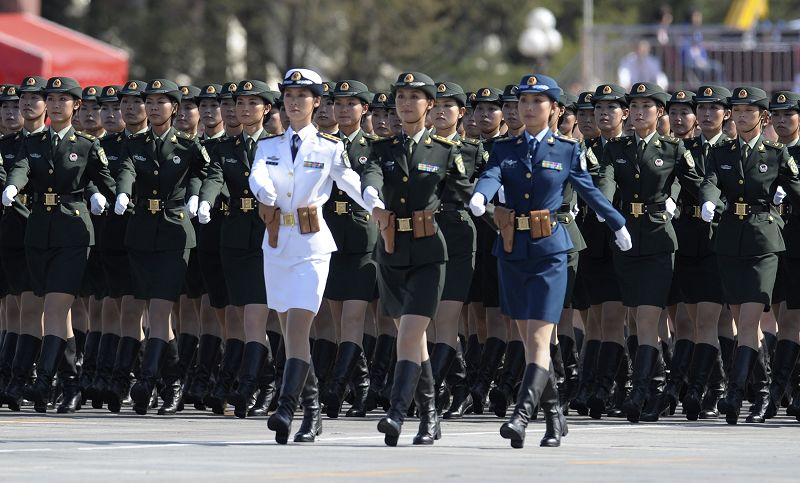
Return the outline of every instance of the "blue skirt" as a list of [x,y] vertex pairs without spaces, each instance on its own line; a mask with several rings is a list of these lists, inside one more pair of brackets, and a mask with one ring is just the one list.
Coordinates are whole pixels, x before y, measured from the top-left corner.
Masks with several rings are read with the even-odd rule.
[[567,253],[558,253],[534,259],[522,261],[518,260],[508,261],[498,259],[498,266],[501,309],[504,314],[515,320],[540,320],[558,324],[565,299],[568,278],[567,261]]

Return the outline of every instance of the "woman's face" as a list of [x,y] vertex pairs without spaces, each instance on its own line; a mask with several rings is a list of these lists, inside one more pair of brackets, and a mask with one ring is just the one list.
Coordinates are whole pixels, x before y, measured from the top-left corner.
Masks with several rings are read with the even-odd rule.
[[596,123],[601,132],[610,135],[622,130],[624,124],[629,112],[627,108],[617,101],[600,101],[595,104],[594,117]]
[[336,126],[337,122],[334,113],[334,99],[330,96],[326,96],[321,99],[320,104],[313,116],[315,124],[322,129],[330,129]]
[[34,121],[42,117],[46,111],[46,104],[45,99],[41,94],[28,92],[24,92],[20,94],[19,110],[24,120],[29,121]]
[[333,112],[335,120],[341,128],[354,130],[360,127],[362,117],[367,111],[368,105],[358,98],[352,97],[341,97],[335,98]]
[[181,102],[178,111],[178,115],[175,121],[175,127],[180,131],[188,133],[192,133],[196,132],[200,119],[199,109],[194,100],[185,100]]
[[574,128],[576,124],[576,116],[574,111],[570,109],[565,109],[560,119],[560,122],[558,126],[558,131],[562,134],[567,136],[571,136]]
[[474,112],[474,117],[482,134],[486,136],[492,135],[498,131],[503,118],[503,112],[501,107],[497,104],[489,102],[478,102],[475,107]]
[[659,119],[663,114],[663,108],[652,99],[639,97],[631,99],[629,110],[630,114],[631,128],[637,131],[642,130],[655,131]]
[[236,115],[236,105],[235,101],[231,98],[220,99],[220,107],[224,124],[225,124],[226,128],[235,128],[241,125]]
[[407,124],[423,123],[428,112],[433,106],[433,100],[429,99],[423,90],[405,87],[397,89],[395,97],[397,115],[402,123]]
[[22,129],[23,121],[20,108],[20,101],[4,101],[0,106],[0,118],[2,118],[2,125],[9,133],[18,131]]
[[771,121],[774,128],[779,137],[786,139],[791,139],[797,136],[800,125],[800,115],[795,109],[787,109],[783,110],[772,111]]
[[101,105],[95,101],[86,101],[81,104],[78,114],[81,125],[83,129],[89,132],[97,131],[102,128],[101,119]]
[[545,94],[537,93],[523,93],[520,97],[518,108],[521,120],[526,126],[529,132],[539,132],[544,128],[548,127],[551,116],[558,112],[558,104]]
[[599,130],[595,115],[595,109],[579,109],[576,114],[577,126],[584,138],[591,138],[599,135]]
[[121,102],[105,102],[101,104],[100,113],[101,124],[106,131],[113,132],[121,132],[126,127],[122,117],[121,108]]
[[734,105],[732,111],[732,117],[736,125],[737,131],[742,131],[746,133],[753,131],[760,124],[762,117],[760,107],[753,105]]
[[372,114],[372,122],[374,133],[381,137],[389,137],[393,135],[393,132],[390,126],[389,113],[390,109],[381,108],[371,110]]
[[249,95],[247,96],[236,96],[236,108],[237,118],[241,124],[246,126],[263,125],[264,118],[270,110],[271,106],[265,102],[262,97]]
[[503,118],[506,124],[511,131],[516,131],[524,126],[519,117],[518,102],[512,101],[505,101],[502,106],[502,112]]
[[206,129],[207,130],[214,130],[222,121],[222,116],[220,102],[216,99],[204,98],[200,100],[199,106],[200,120]]
[[698,104],[696,110],[696,119],[700,128],[705,132],[714,133],[721,132],[724,121],[730,118],[731,111],[723,105],[719,103],[714,103],[704,102]]
[[177,114],[178,110],[178,104],[164,94],[151,94],[146,97],[145,102],[145,107],[148,121],[154,126],[162,126],[171,122],[173,115]]
[[433,124],[437,131],[448,132],[455,129],[459,119],[464,115],[465,109],[459,105],[457,101],[451,98],[440,98],[435,101],[431,114]]
[[287,117],[291,123],[298,122],[304,122],[311,119],[315,109],[321,106],[321,98],[315,95],[310,89],[306,88],[291,87],[284,90],[284,106]]
[[140,125],[147,120],[147,112],[144,101],[141,97],[125,95],[121,97],[120,106],[122,113],[122,117],[127,126],[132,126]]
[[696,116],[690,105],[681,103],[670,105],[668,112],[670,128],[674,136],[680,138],[684,138],[688,135],[693,134],[696,124]]
[[67,93],[52,93],[47,95],[46,102],[48,114],[52,122],[60,124],[70,123],[74,114],[81,104],[80,100]]

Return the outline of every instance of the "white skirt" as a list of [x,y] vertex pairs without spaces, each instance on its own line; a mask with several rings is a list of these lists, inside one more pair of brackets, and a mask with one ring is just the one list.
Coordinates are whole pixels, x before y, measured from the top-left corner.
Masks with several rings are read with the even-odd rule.
[[331,254],[316,254],[309,257],[270,255],[265,251],[264,256],[264,273],[268,307],[279,312],[285,312],[292,308],[308,310],[316,314],[320,307],[328,276]]

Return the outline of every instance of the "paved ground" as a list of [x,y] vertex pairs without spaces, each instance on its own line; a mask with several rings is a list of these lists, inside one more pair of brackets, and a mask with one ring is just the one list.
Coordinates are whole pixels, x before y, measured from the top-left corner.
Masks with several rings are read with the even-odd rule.
[[632,425],[619,420],[592,421],[581,417],[570,417],[570,431],[561,448],[541,448],[537,446],[544,427],[540,421],[530,425],[526,449],[514,450],[497,434],[501,421],[493,416],[469,416],[461,421],[446,421],[443,427],[444,438],[432,447],[415,447],[410,444],[417,422],[410,420],[397,448],[387,448],[376,429],[377,413],[366,419],[323,420],[324,433],[315,444],[276,446],[263,418],[241,420],[188,410],[175,417],[136,416],[129,410],[118,415],[89,409],[72,416],[34,414],[31,410],[12,414],[0,408],[0,480],[4,482],[60,481],[231,481],[247,478],[251,481],[357,482],[410,481],[532,481],[539,477],[570,481],[719,481],[799,481],[800,423],[782,416],[762,425],[727,426],[724,422],[690,423],[677,417],[663,419],[660,423]]

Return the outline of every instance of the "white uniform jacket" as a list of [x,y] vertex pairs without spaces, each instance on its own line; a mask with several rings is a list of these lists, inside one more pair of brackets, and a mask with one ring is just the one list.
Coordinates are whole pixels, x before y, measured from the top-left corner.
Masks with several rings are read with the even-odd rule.
[[262,247],[266,256],[274,255],[308,257],[315,255],[328,254],[338,250],[334,239],[322,215],[322,207],[329,198],[333,181],[361,206],[366,208],[360,192],[360,176],[352,170],[342,142],[333,136],[321,133],[311,124],[298,131],[301,142],[296,158],[292,159],[291,142],[294,132],[291,127],[282,135],[261,140],[258,145],[249,180],[250,188],[260,203],[281,208],[281,214],[293,213],[297,220],[297,208],[317,206],[320,232],[302,235],[297,224],[289,226],[282,224],[279,232],[277,248],[270,248],[266,235]]

